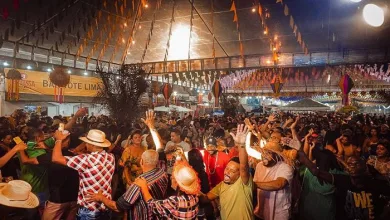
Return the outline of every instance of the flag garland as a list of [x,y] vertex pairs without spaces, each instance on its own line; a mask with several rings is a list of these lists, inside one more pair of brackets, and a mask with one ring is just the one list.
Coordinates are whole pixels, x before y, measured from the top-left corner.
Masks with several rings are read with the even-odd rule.
[[190,21],[190,33],[189,37],[188,52],[188,63],[190,66],[191,50],[191,44],[192,34],[193,26],[193,22],[194,14],[193,16],[194,8],[194,1],[196,0],[190,0],[191,4],[191,8]]
[[166,45],[166,49],[164,57],[164,61],[167,61],[169,48],[170,48],[170,41],[172,34],[172,30],[173,22],[175,22],[174,16],[175,12],[176,1],[174,0],[172,0],[173,4],[172,5],[172,12],[170,22],[170,24],[168,36],[168,40]]
[[291,13],[287,4],[281,0],[276,0],[276,3],[280,3],[284,10],[284,15],[286,16],[290,16],[290,26],[293,31],[293,32],[297,39],[297,41],[302,48],[303,52],[306,54],[308,54],[308,50],[307,43],[302,39],[302,35],[297,24],[296,24],[294,19]]
[[157,0],[155,9],[153,13],[153,18],[151,24],[151,25],[148,36],[146,41],[145,46],[143,53],[141,57],[141,59],[140,63],[143,63],[145,57],[153,34],[154,26],[156,19],[156,14],[157,10],[159,10],[161,6],[162,0]]
[[241,39],[241,35],[240,31],[238,18],[236,4],[235,5],[235,0],[232,0],[232,4],[230,10],[231,12],[232,10],[234,14],[233,21],[234,22],[236,22],[236,26],[238,33],[239,47],[241,59],[242,58],[244,57],[244,49],[243,44]]
[[[124,63],[127,57],[129,49],[130,49],[133,41],[136,30],[135,26],[136,27],[139,21],[142,16],[142,8],[147,4],[146,0],[140,0],[138,3],[137,7],[136,12],[131,30],[128,38],[126,44],[125,49],[123,52],[121,60],[121,63]],[[134,5],[134,0],[133,1],[133,7]]]
[[270,47],[270,51],[272,52],[272,56],[274,64],[275,65],[277,65],[279,61],[279,56],[281,48],[282,45],[280,39],[275,35],[273,38],[273,33],[270,33],[270,30],[267,24],[267,23],[266,19],[270,17],[270,13],[261,5],[259,0],[257,0],[257,4],[258,14],[261,21],[262,26],[264,30],[264,35],[269,36],[268,39],[269,39]]
[[215,43],[214,26],[214,2],[215,1],[211,0],[211,25],[213,41],[212,42],[212,52],[213,64],[215,64],[216,56]]

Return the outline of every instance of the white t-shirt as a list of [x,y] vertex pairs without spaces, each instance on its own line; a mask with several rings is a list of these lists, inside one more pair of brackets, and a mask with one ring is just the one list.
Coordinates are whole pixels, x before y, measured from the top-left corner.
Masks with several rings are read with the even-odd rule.
[[289,220],[289,212],[291,205],[291,191],[290,184],[292,180],[293,176],[293,168],[287,164],[283,162],[279,162],[275,165],[271,167],[264,166],[262,162],[257,165],[253,181],[256,182],[267,182],[275,180],[280,177],[284,178],[288,181],[288,185],[282,189],[277,191],[265,191],[257,188],[258,198],[258,204],[255,210],[255,214],[266,220],[272,219],[285,220]]
[[177,145],[179,146],[184,150],[182,151],[187,152],[191,150],[191,148],[189,144],[183,141],[179,142],[181,143],[175,144],[174,142],[170,141],[168,142],[167,142],[166,146],[165,150],[166,149],[170,146],[173,145]]

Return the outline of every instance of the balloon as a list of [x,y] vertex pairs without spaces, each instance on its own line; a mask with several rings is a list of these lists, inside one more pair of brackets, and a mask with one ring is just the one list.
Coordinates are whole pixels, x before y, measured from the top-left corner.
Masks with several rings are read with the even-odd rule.
[[215,98],[215,106],[218,107],[219,105],[219,97],[221,96],[222,92],[222,87],[220,82],[218,81],[220,80],[216,80],[213,85],[212,88],[212,92]]
[[283,82],[280,76],[274,76],[274,77],[271,82],[270,84],[272,89],[275,94],[279,94],[283,87]]
[[162,93],[164,97],[165,101],[165,106],[168,107],[169,107],[169,100],[172,93],[172,87],[167,83],[165,83],[162,88]]

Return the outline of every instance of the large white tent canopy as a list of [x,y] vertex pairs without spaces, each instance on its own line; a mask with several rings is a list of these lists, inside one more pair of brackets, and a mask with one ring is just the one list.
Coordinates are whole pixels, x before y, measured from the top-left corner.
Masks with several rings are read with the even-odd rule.
[[163,106],[159,106],[154,108],[154,111],[159,112],[170,112],[174,111],[179,112],[192,112],[193,110],[183,107],[174,105],[169,105],[169,107]]
[[301,100],[287,105],[279,108],[281,109],[279,110],[288,111],[329,111],[330,109],[330,107],[319,102],[315,101],[311,99],[306,98]]

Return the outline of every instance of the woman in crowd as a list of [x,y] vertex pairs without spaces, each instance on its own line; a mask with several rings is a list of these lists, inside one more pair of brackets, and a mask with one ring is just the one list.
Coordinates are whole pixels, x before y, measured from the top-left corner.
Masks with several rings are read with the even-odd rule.
[[367,158],[367,157],[372,155],[376,155],[376,150],[378,143],[379,139],[378,136],[378,132],[377,128],[374,128],[374,127],[370,129],[370,133],[368,137],[366,138],[364,142],[363,147],[364,156]]
[[372,155],[368,158],[367,162],[367,166],[368,165],[372,167],[378,172],[382,175],[382,177],[390,180],[390,142],[386,140],[387,141],[380,141],[377,146],[376,149],[376,156]]
[[[0,163],[1,172],[2,176],[8,177],[12,177],[13,179],[17,179],[17,170],[20,170],[18,159],[14,157],[13,156],[6,163],[2,165]],[[12,151],[13,145],[14,145],[13,138],[12,134],[8,132],[4,132],[0,137],[1,138],[0,147],[0,157],[1,157],[5,156],[8,152]]]
[[131,134],[128,140],[132,142],[127,144],[122,154],[119,164],[120,166],[124,167],[122,178],[127,187],[131,185],[134,181],[142,172],[142,170],[140,166],[140,162],[141,156],[145,149],[141,144],[142,140],[141,135],[142,137],[142,134],[140,130],[134,130]]

